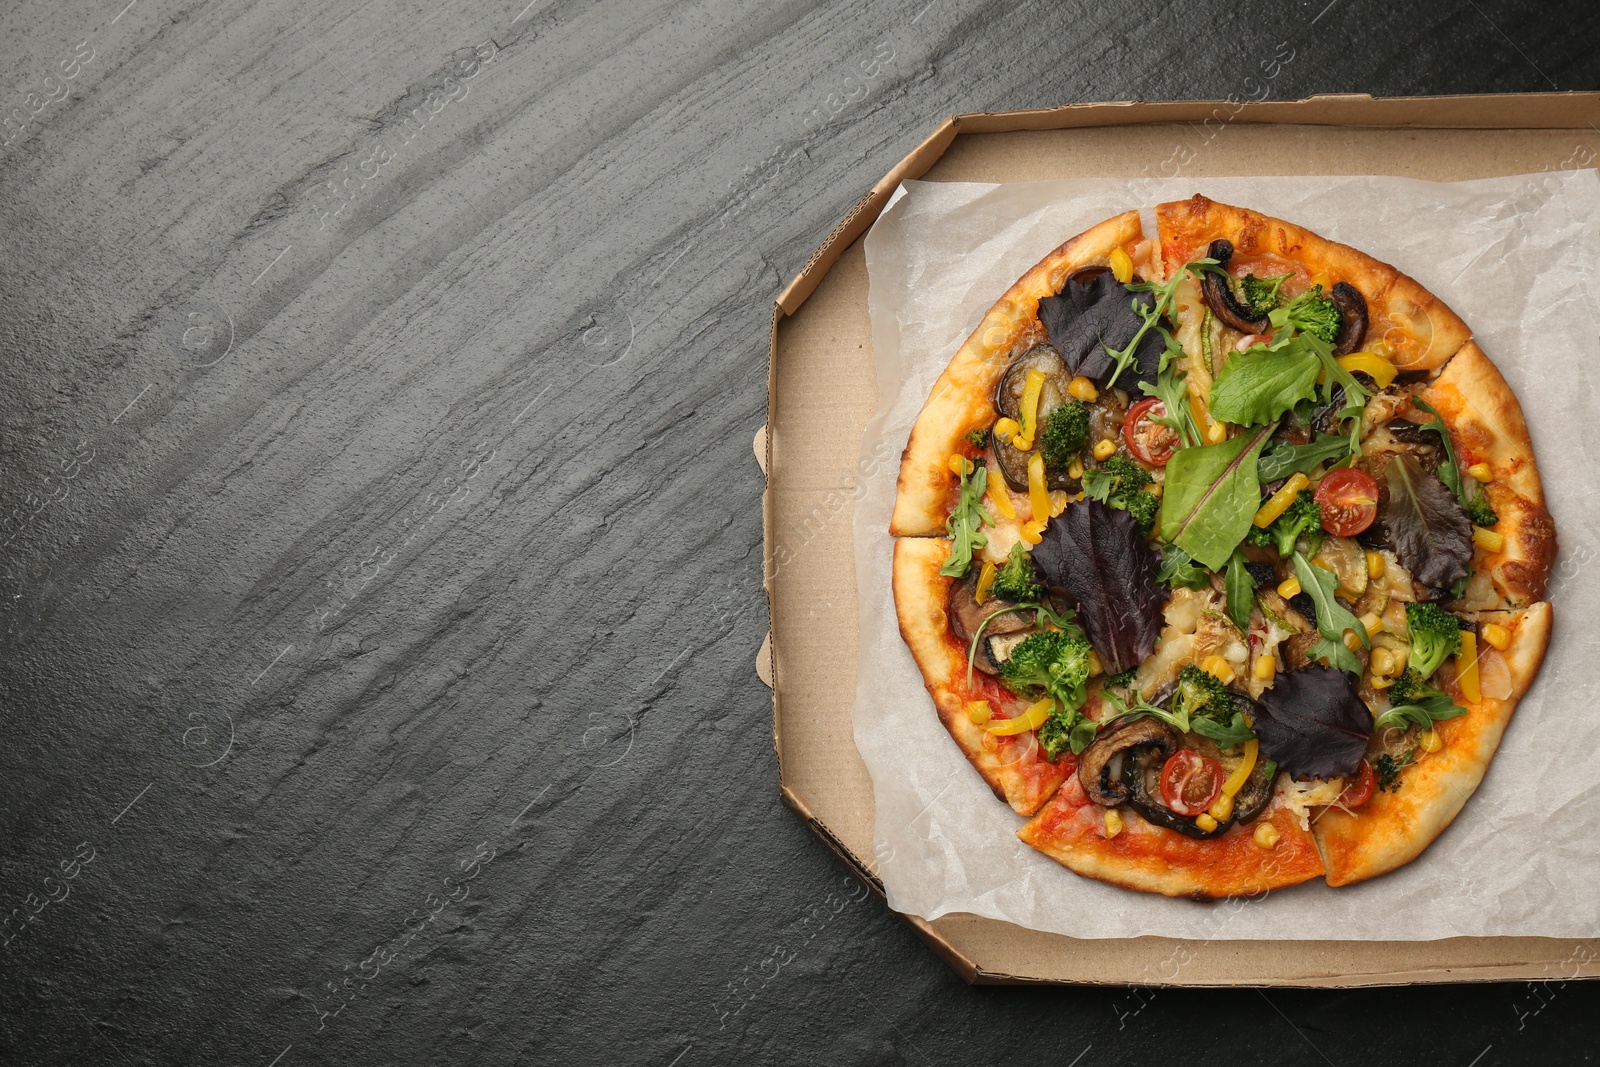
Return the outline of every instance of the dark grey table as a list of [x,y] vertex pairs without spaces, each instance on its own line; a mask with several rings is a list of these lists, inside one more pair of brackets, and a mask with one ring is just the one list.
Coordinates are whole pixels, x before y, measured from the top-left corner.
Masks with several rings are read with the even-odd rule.
[[1228,96],[1283,41],[1293,51],[1271,94],[1523,91],[1600,88],[1594,6],[1582,3],[1010,4],[964,0],[846,3],[504,2],[65,0],[0,10],[0,433],[0,1061],[7,1064],[718,1063],[1570,1062],[1594,1056],[1594,986],[1493,986],[1343,993],[968,989],[875,900],[858,900],[839,863],[779,804],[767,693],[751,669],[762,636],[760,486],[749,440],[763,420],[770,300],[846,208],[947,113],[1108,99]]

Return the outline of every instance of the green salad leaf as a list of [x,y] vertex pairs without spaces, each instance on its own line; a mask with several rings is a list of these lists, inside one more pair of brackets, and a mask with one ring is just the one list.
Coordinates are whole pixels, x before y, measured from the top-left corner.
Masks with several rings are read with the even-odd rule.
[[1299,551],[1293,554],[1294,570],[1303,590],[1313,601],[1320,638],[1309,651],[1310,659],[1327,659],[1329,664],[1341,670],[1359,674],[1361,670],[1360,659],[1344,644],[1343,635],[1346,630],[1353,630],[1364,645],[1370,646],[1371,639],[1363,623],[1334,598],[1338,580],[1332,572],[1311,565]]
[[1180,546],[1190,557],[1214,571],[1221,571],[1248,530],[1261,501],[1257,470],[1258,454],[1276,426],[1269,424],[1250,433],[1239,435],[1218,444],[1178,449],[1167,465],[1157,529],[1163,541]]

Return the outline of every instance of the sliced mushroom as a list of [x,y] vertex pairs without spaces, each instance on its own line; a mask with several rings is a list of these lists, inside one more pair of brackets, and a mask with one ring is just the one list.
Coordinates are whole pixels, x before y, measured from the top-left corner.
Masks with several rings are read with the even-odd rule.
[[[1044,371],[1046,381],[1040,395],[1036,416],[1040,426],[1066,398],[1065,390],[1069,377],[1066,365],[1055,349],[1048,345],[1037,345],[1014,360],[1003,375],[997,387],[994,404],[1001,416],[1021,422],[1021,403],[1029,369]],[[991,433],[992,453],[1002,475],[1013,490],[1026,491],[1029,487],[1027,465],[1032,452],[1022,452]],[[1075,492],[1080,484],[1060,471],[1047,471],[1047,488]]]
[[[1009,659],[1017,646],[1033,634],[1025,631],[990,636],[986,634],[983,640],[983,651],[988,661],[995,665],[997,674],[1000,665]],[[1018,617],[1026,617],[1019,612]]]
[[1368,328],[1368,311],[1366,302],[1360,291],[1347,283],[1340,281],[1333,286],[1330,296],[1341,315],[1341,325],[1335,341],[1333,354],[1337,357],[1352,353],[1360,347]]
[[1113,807],[1130,800],[1128,781],[1130,766],[1156,757],[1163,764],[1179,747],[1177,736],[1168,726],[1156,719],[1123,717],[1101,730],[1079,758],[1078,771],[1079,780],[1089,798],[1100,806]]
[[1010,647],[1005,647],[998,657],[992,643],[1005,636],[1016,635],[1019,640],[1033,630],[1034,614],[1026,611],[997,614],[1014,605],[992,595],[982,606],[976,602],[975,593],[978,569],[974,568],[967,577],[952,584],[947,598],[947,611],[953,630],[964,646],[970,647],[973,635],[988,617],[999,615],[983,629],[984,639],[980,641],[973,658],[973,666],[987,674],[998,675],[1001,661],[1009,656]]
[[1228,326],[1245,334],[1266,333],[1270,326],[1270,320],[1265,316],[1255,317],[1251,309],[1239,302],[1231,290],[1225,272],[1234,251],[1232,243],[1220,237],[1209,245],[1207,256],[1217,261],[1222,272],[1206,271],[1202,281],[1202,291],[1206,302],[1215,316]]

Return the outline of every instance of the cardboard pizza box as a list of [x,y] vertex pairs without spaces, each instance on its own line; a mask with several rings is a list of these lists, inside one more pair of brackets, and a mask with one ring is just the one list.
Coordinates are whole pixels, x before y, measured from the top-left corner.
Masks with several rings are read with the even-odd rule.
[[[784,800],[861,879],[881,894],[873,859],[874,809],[871,779],[855,747],[851,717],[857,669],[858,616],[851,519],[861,434],[876,405],[862,239],[903,179],[1010,182],[1064,178],[1381,173],[1434,180],[1456,180],[1592,166],[1600,157],[1600,93],[1374,99],[1363,95],[1319,96],[1292,102],[1213,101],[1087,104],[1037,110],[952,116],[859,199],[777,299],[771,334],[768,423],[754,445],[768,479],[763,499],[765,579],[772,626],[757,671],[773,689],[774,732]],[[1344,987],[1454,981],[1563,980],[1600,975],[1600,940],[1475,937],[1409,942],[1189,940],[1160,938],[1074,939],[970,915],[949,915],[934,921],[901,917],[969,983],[1009,983]]]

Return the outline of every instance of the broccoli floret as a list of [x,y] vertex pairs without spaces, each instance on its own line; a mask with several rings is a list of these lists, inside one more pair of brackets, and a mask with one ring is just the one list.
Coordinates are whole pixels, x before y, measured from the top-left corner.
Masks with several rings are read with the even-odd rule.
[[1047,468],[1054,470],[1065,470],[1087,442],[1089,414],[1086,406],[1074,400],[1069,400],[1056,407],[1047,417],[1039,446]]
[[1225,723],[1231,719],[1236,709],[1231,690],[1216,676],[1193,665],[1186,665],[1180,672],[1173,704],[1173,712],[1181,716],[1186,714],[1191,718],[1202,717]]
[[1153,529],[1159,512],[1160,502],[1158,498],[1149,493],[1136,492],[1125,497],[1122,505],[1137,521],[1141,534],[1148,537]]
[[1023,543],[1019,542],[1012,547],[1007,563],[998,571],[990,588],[991,592],[1001,599],[1015,603],[1037,602],[1042,593],[1033,562]]
[[1138,667],[1134,667],[1107,677],[1103,686],[1109,688],[1126,688],[1132,685]]
[[1308,540],[1309,555],[1314,555],[1322,540],[1321,507],[1309,492],[1302,491],[1289,506],[1269,527],[1273,544],[1283,559],[1290,560],[1295,550],[1297,541],[1303,536]]
[[1145,469],[1126,456],[1113,455],[1103,465],[1085,471],[1083,482],[1085,492],[1088,496],[1114,507],[1130,512],[1138,521],[1141,533],[1148,535],[1153,528],[1160,504],[1159,499],[1142,491],[1154,480]]
[[1465,508],[1470,519],[1474,525],[1482,527],[1493,527],[1498,521],[1498,515],[1490,504],[1486,495],[1479,491],[1466,503]]
[[1420,705],[1431,698],[1446,696],[1442,691],[1427,685],[1425,679],[1409,664],[1402,673],[1393,683],[1387,693],[1392,706]]
[[1406,604],[1407,627],[1410,644],[1409,667],[1414,669],[1419,680],[1428,680],[1447,657],[1459,654],[1462,642],[1458,620],[1432,601]]
[[1046,758],[1052,762],[1060,758],[1061,754],[1071,746],[1071,727],[1064,717],[1053,714],[1037,729],[1037,739],[1044,751]]
[[989,435],[989,429],[980,428],[972,431],[965,435],[965,438],[973,447],[981,449],[987,446]]
[[1293,276],[1291,273],[1272,278],[1260,278],[1248,273],[1240,282],[1240,296],[1257,317],[1263,317],[1279,307],[1280,303],[1279,291],[1284,281]]
[[1265,528],[1256,526],[1252,523],[1247,531],[1244,543],[1253,547],[1276,548],[1276,539],[1270,526]]
[[1374,770],[1379,788],[1384,791],[1397,791],[1400,784],[1400,777],[1403,770],[1411,764],[1416,751],[1414,746],[1398,759],[1386,753],[1380,755],[1374,765]]
[[1058,702],[1057,712],[1073,712],[1084,704],[1089,670],[1090,645],[1084,636],[1058,631],[1043,631],[1031,635],[1018,644],[1001,666],[1001,680],[1017,695],[1033,698],[1048,695]]
[[1271,315],[1274,325],[1279,326],[1286,324],[1292,326],[1296,331],[1314,336],[1327,344],[1332,344],[1339,331],[1341,323],[1341,313],[1331,298],[1322,295],[1321,286],[1314,286]]

